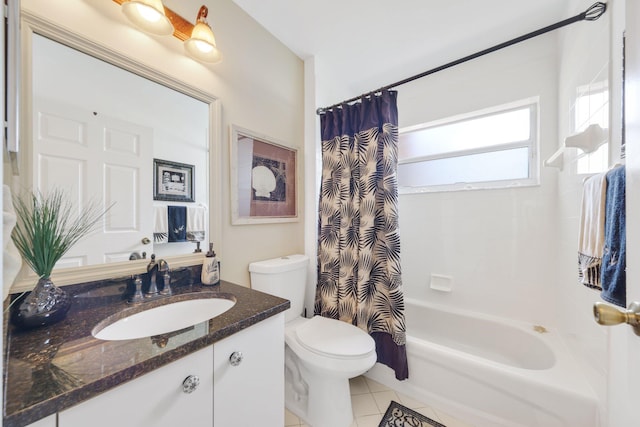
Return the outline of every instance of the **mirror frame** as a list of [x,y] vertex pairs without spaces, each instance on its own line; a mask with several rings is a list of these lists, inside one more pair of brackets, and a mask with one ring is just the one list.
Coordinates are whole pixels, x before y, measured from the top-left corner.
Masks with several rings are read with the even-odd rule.
[[[129,57],[125,56],[114,50],[89,40],[63,27],[23,10],[21,22],[21,53],[20,112],[19,118],[21,139],[29,142],[32,138],[31,120],[32,114],[32,89],[31,78],[32,72],[32,35],[38,34],[150,80],[209,104],[209,234],[211,241],[220,242],[222,233],[222,189],[221,180],[222,176],[221,147],[222,134],[221,105],[219,98],[207,92],[178,80],[173,77],[158,70],[139,63]],[[53,270],[52,279],[56,285],[61,286],[135,274],[146,272],[147,259]],[[13,177],[14,183],[29,188],[33,188],[31,159],[32,153],[30,144],[21,144],[19,154],[20,175]],[[9,293],[14,293],[32,290],[38,279],[35,275],[23,262],[23,266]],[[202,252],[166,257],[172,268],[194,265],[202,263]]]

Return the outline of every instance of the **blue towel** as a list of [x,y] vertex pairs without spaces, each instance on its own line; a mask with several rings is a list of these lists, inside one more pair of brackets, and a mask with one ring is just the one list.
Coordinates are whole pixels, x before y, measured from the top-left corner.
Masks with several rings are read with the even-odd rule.
[[186,236],[186,232],[187,210],[186,206],[168,206],[167,210],[168,222],[168,242],[183,242],[187,241]]
[[605,241],[601,272],[601,281],[602,289],[601,296],[604,300],[626,308],[626,227],[625,204],[625,166],[618,166],[607,173],[607,186],[605,206]]

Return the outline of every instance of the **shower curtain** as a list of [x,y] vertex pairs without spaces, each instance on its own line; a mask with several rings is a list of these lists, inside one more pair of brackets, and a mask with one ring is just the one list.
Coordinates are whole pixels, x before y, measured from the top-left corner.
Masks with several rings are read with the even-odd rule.
[[335,108],[321,115],[322,149],[322,177],[319,202],[318,277],[315,302],[315,314],[341,320],[357,326],[369,333],[375,341],[378,361],[392,368],[398,380],[408,378],[405,340],[404,302],[401,286],[400,247],[398,224],[397,191],[397,149],[398,135],[397,92],[384,90],[381,94],[365,97],[358,103]]

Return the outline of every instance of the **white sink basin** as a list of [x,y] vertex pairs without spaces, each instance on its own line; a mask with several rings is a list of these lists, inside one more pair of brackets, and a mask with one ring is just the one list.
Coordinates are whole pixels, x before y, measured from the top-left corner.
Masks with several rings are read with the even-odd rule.
[[193,299],[174,302],[145,310],[117,320],[111,323],[107,320],[101,322],[91,331],[94,337],[103,340],[127,340],[153,336],[179,330],[208,320],[225,312],[235,305],[235,300],[220,298],[206,298],[204,299]]

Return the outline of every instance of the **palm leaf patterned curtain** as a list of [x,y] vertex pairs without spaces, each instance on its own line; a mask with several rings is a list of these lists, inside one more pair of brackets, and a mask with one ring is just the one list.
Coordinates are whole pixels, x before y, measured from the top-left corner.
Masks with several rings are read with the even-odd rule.
[[404,301],[401,287],[400,244],[398,227],[397,186],[396,176],[398,131],[397,91],[385,91],[378,95],[364,98],[358,103],[331,110],[321,116],[322,140],[322,176],[319,205],[318,279],[315,302],[315,314],[341,320],[357,326],[368,332],[375,339],[378,361],[394,369],[396,377],[401,380],[408,377],[405,343]]

